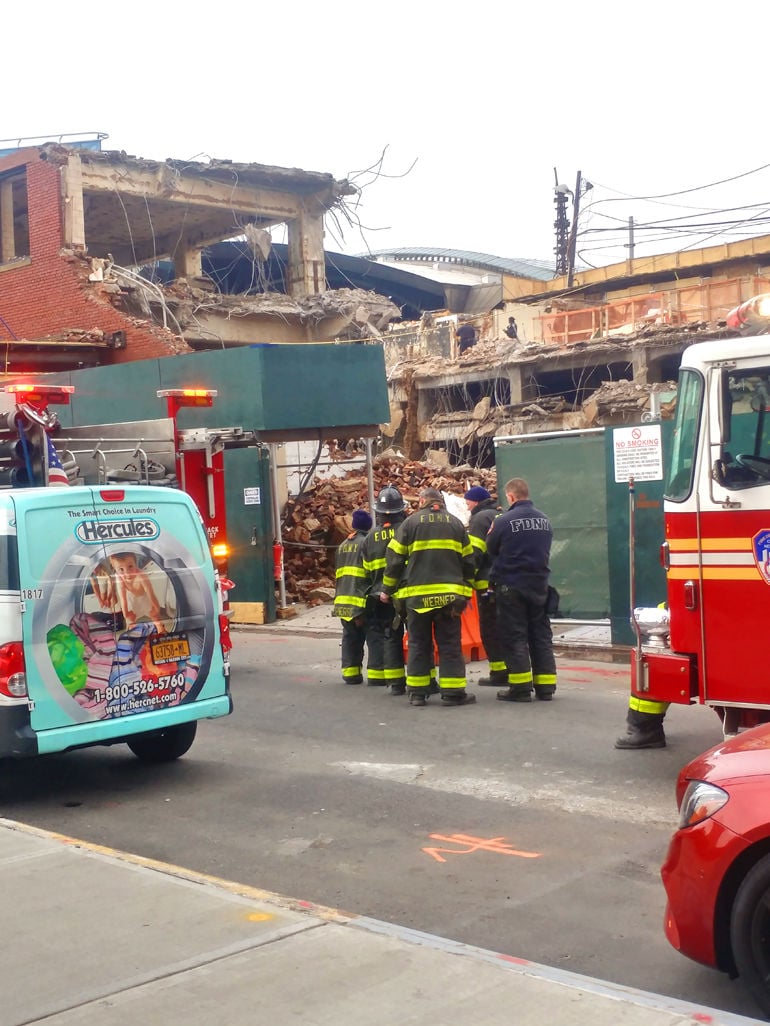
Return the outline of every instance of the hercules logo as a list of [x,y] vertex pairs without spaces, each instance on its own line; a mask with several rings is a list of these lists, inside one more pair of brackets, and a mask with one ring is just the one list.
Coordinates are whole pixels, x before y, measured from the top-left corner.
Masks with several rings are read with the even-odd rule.
[[75,532],[77,538],[83,543],[90,544],[125,541],[143,541],[155,539],[160,535],[159,525],[152,519],[132,519],[121,520],[107,520],[103,521],[93,520],[82,521],[77,526]]

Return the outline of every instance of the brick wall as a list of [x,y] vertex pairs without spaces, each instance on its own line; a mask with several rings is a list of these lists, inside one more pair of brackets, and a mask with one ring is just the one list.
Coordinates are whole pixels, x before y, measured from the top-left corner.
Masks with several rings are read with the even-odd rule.
[[[26,162],[31,263],[0,268],[0,316],[18,338],[32,340],[55,336],[68,329],[90,330],[98,328],[109,334],[121,330],[126,334],[127,344],[124,350],[107,350],[102,353],[101,362],[111,364],[189,352],[189,346],[165,329],[139,325],[116,309],[82,273],[83,263],[77,256],[62,250],[63,238],[62,203],[59,168],[38,158],[37,151],[28,151],[0,160],[0,173]],[[0,342],[11,337],[0,321]]]

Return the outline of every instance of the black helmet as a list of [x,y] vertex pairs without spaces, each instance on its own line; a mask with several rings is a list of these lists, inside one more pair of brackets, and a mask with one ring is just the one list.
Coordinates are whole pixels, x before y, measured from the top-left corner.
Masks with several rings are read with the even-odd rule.
[[403,512],[407,507],[400,492],[395,486],[385,486],[379,493],[376,499],[374,507],[376,513],[387,514],[385,513],[393,514]]

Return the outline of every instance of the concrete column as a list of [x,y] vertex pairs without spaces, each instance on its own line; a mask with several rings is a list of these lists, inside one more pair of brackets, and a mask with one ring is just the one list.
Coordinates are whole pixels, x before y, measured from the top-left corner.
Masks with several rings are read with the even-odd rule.
[[16,256],[15,249],[14,221],[13,210],[13,182],[5,179],[0,185],[0,263],[8,263]]
[[632,354],[632,365],[633,381],[638,384],[649,384],[647,350],[643,347],[635,347]]
[[290,296],[295,297],[318,294],[326,289],[325,272],[325,261],[323,243],[323,213],[313,214],[306,210],[302,210],[297,218],[288,221],[288,248],[287,291]]
[[191,279],[203,277],[202,264],[202,250],[198,248],[188,247],[184,243],[180,243],[173,254],[175,274],[177,278]]
[[522,370],[520,366],[511,366],[506,369],[506,374],[508,378],[510,390],[510,405],[520,404],[525,401]]
[[[64,211],[63,227],[65,247],[77,251],[85,252],[87,248],[85,225],[82,177],[82,167],[79,155],[71,154],[62,170],[62,187]],[[96,256],[106,257],[106,253],[101,253]]]

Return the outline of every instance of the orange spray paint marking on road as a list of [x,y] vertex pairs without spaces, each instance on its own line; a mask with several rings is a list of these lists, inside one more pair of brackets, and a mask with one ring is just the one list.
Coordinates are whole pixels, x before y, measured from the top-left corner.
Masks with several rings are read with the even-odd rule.
[[460,850],[448,848],[425,847],[421,850],[441,863],[447,861],[441,853],[452,854],[467,854],[479,851],[486,851],[498,854],[512,855],[524,858],[540,858],[542,854],[517,850],[511,847],[504,837],[485,839],[463,834],[444,835],[438,834],[429,834],[431,839],[467,845],[467,848]]

